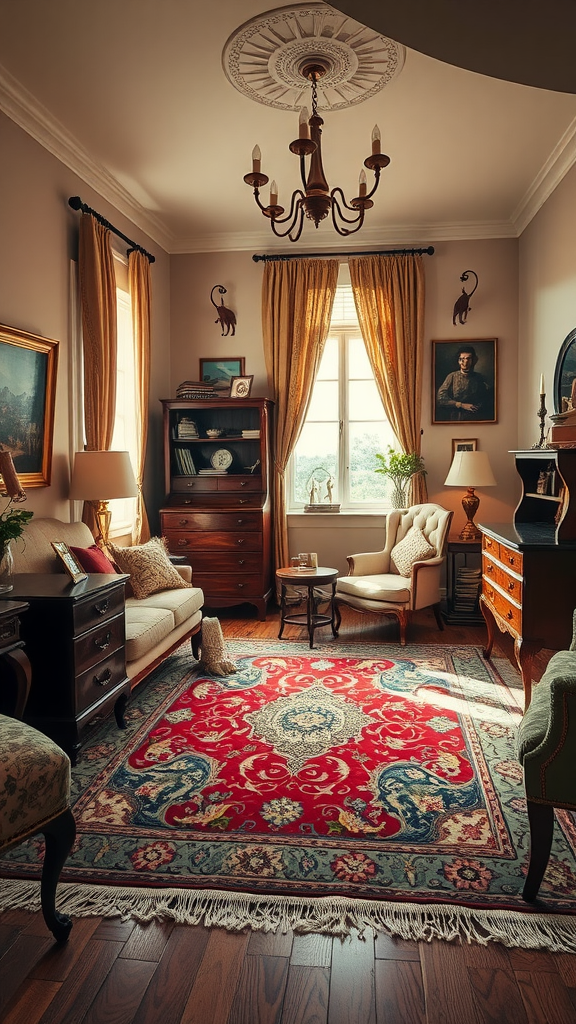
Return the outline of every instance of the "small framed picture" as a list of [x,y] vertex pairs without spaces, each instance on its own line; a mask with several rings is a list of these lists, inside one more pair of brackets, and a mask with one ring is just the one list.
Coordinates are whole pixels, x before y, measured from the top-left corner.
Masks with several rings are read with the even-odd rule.
[[65,569],[75,584],[88,578],[75,556],[70,550],[67,544],[63,542],[52,542],[52,546],[62,561]]
[[232,378],[230,390],[230,398],[244,399],[249,398],[253,380],[253,375],[247,376],[237,376]]
[[244,374],[245,370],[245,361],[244,357],[227,357],[219,359],[199,358],[200,381],[212,384],[216,391],[221,393],[227,393],[231,386],[231,382],[236,376]]
[[477,438],[466,438],[464,439],[452,439],[452,451],[453,455],[457,452],[462,451],[466,451],[468,452],[477,450]]

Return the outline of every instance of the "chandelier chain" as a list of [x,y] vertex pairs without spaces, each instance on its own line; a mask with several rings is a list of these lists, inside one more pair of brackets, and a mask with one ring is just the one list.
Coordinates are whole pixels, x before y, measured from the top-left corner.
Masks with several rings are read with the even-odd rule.
[[318,113],[317,106],[317,74],[312,71],[311,78],[311,85],[312,107],[312,115],[316,117]]

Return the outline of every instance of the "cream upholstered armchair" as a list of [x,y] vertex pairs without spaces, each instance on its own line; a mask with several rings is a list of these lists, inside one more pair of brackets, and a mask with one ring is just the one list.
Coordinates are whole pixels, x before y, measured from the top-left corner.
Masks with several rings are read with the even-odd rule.
[[362,612],[371,612],[396,617],[399,623],[401,644],[405,645],[407,627],[412,611],[432,606],[439,628],[444,629],[440,611],[440,587],[442,567],[445,557],[445,547],[453,513],[436,504],[415,505],[404,511],[392,511],[387,518],[385,546],[383,550],[348,556],[349,574],[338,579],[336,589],[336,631],[340,629],[341,619],[339,604],[345,604]]

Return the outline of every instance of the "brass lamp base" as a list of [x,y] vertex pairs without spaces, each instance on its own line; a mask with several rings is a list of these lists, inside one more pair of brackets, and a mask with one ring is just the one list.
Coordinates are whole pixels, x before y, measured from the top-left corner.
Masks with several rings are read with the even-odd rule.
[[459,539],[465,541],[476,541],[481,539],[481,533],[473,521],[478,509],[480,501],[478,497],[475,493],[473,487],[469,487],[465,495],[462,500],[462,505],[468,521],[459,535]]
[[102,548],[106,548],[108,544],[112,514],[109,509],[107,500],[101,500],[99,501],[93,501],[92,504],[94,511],[98,533],[95,539],[98,546]]

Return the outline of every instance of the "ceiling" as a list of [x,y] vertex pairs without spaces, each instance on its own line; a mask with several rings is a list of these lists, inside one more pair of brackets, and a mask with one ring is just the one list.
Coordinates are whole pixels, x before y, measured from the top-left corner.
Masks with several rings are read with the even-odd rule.
[[[290,243],[276,241],[242,178],[251,168],[251,150],[257,142],[262,150],[262,169],[278,182],[282,204],[299,184],[297,159],[287,149],[297,134],[298,114],[256,103],[235,89],[223,70],[222,53],[229,36],[246,21],[273,8],[269,0],[223,0],[211,5],[201,0],[21,0],[0,0],[0,108],[171,253],[241,249],[290,250]],[[369,152],[373,123],[380,124],[383,151],[391,158],[363,230],[344,244],[326,221],[317,229],[307,221],[297,250],[342,249],[388,244],[428,244],[437,240],[517,236],[576,159],[576,95],[499,80],[443,62],[415,49],[407,49],[403,70],[380,92],[355,106],[326,113],[323,138],[324,167],[330,186],[341,185],[348,197],[356,194],[359,169]],[[404,5],[356,0],[334,6],[368,14]],[[538,41],[546,43],[546,26],[540,19]],[[417,40],[423,48],[423,10]]]

